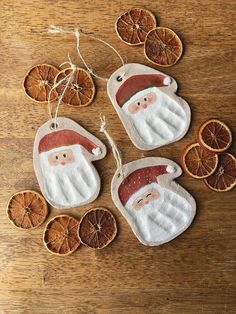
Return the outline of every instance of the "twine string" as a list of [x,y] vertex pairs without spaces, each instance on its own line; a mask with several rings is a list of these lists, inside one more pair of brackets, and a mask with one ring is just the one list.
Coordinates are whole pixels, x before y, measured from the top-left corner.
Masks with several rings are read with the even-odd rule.
[[[83,56],[80,49],[80,39],[81,35],[87,36],[88,37],[96,41],[98,41],[102,43],[107,46],[114,51],[119,58],[123,66],[125,65],[125,61],[124,60],[120,54],[112,45],[100,38],[92,35],[83,31],[82,29],[78,27],[74,31],[66,29],[64,29],[58,26],[52,25],[51,25],[48,30],[49,33],[54,34],[71,34],[75,35],[76,39],[76,47],[78,55],[79,56],[88,72],[95,77],[104,81],[108,81],[108,78],[106,78],[96,74],[89,65],[88,65]],[[125,75],[125,71],[120,75],[120,80],[121,78],[122,80]]]
[[[60,106],[66,91],[73,80],[74,79],[74,75],[77,69],[77,65],[73,64],[70,58],[69,53],[68,56],[69,61],[64,62],[59,66],[61,67],[66,64],[69,64],[71,69],[71,70],[68,75],[67,75],[56,83],[54,84],[49,93],[48,100],[48,105],[49,115],[51,119],[54,119],[54,127],[56,127],[57,123],[57,119]],[[54,115],[53,116],[52,110],[51,97],[52,91],[59,87],[63,82],[66,82],[65,86],[62,93],[60,94],[56,107]]]
[[119,177],[121,176],[123,179],[124,175],[123,170],[123,166],[121,154],[116,144],[113,139],[108,132],[107,129],[106,117],[105,116],[101,114],[100,117],[101,123],[100,132],[104,133],[107,138],[112,149],[113,154],[116,162],[118,174],[118,178]]

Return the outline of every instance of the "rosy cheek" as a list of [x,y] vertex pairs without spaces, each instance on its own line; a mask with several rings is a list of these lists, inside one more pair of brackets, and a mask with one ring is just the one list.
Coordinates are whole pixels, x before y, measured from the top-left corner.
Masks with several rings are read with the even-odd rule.
[[147,101],[147,104],[152,104],[153,102],[153,98],[151,97],[149,97]]
[[132,113],[136,112],[136,105],[135,104],[131,104],[128,106],[128,110],[131,114]]
[[142,207],[142,203],[141,205],[142,202],[140,202],[135,204],[134,205],[135,210],[136,209],[140,209]]
[[51,165],[57,165],[57,161],[55,160],[53,160],[49,162]]

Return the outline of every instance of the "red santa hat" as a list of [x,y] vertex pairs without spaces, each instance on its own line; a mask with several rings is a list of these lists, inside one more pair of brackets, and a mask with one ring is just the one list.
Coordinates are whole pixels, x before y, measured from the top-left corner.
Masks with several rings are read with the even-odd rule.
[[119,106],[121,106],[133,96],[137,93],[145,89],[153,87],[163,87],[167,86],[171,83],[171,79],[170,77],[159,74],[145,74],[141,75],[135,75],[130,77],[121,85],[116,94],[116,100]]
[[64,146],[69,146],[77,144],[82,146],[91,154],[97,155],[99,147],[89,139],[73,130],[64,129],[64,130],[57,131],[50,133],[46,135],[41,139],[39,143],[38,152],[41,153],[49,151],[53,149],[58,148]]
[[152,183],[158,183],[157,177],[161,175],[172,173],[176,170],[172,166],[168,165],[158,165],[156,166],[151,166],[139,169],[136,170],[127,176],[123,181],[119,187],[118,192],[120,200],[123,205],[125,205],[132,195],[137,192],[144,187]]

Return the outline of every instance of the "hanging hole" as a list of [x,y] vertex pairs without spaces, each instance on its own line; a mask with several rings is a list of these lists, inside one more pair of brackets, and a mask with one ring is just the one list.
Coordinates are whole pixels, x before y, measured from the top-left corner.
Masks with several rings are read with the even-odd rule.
[[116,80],[119,82],[121,82],[123,79],[120,75],[116,77]]
[[52,124],[51,122],[50,129],[53,130],[58,128],[58,124],[53,122]]
[[119,173],[118,172],[117,177],[120,178],[121,174]]

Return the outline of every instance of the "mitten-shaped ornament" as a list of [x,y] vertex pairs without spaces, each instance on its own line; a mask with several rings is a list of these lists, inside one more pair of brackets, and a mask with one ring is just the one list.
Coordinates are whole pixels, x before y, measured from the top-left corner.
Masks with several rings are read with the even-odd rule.
[[185,100],[175,94],[177,89],[177,84],[174,79],[163,73],[149,67],[139,64],[131,63],[123,66],[113,73],[109,79],[107,88],[109,96],[115,109],[121,120],[131,140],[136,147],[143,150],[149,150],[163,146],[179,140],[185,135],[189,127],[191,114],[189,106]]
[[174,181],[182,172],[181,168],[175,163],[168,159],[156,157],[149,157],[134,161],[122,166],[122,171],[123,175],[120,175],[120,170],[116,172],[113,178],[111,188],[112,197],[115,204],[126,219],[139,241],[145,245],[154,246],[160,245],[173,239],[186,230],[191,224],[196,212],[196,204],[194,199],[187,191]]
[[54,120],[50,120],[41,126],[36,135],[33,155],[35,172],[42,192],[44,196],[51,205],[58,208],[69,208],[83,205],[92,202],[98,196],[100,189],[100,178],[92,162],[96,160],[101,159],[106,155],[106,148],[102,142],[71,119],[62,117],[58,117],[55,125]]

